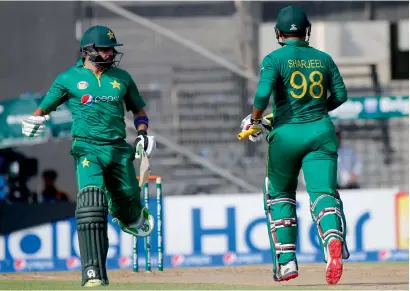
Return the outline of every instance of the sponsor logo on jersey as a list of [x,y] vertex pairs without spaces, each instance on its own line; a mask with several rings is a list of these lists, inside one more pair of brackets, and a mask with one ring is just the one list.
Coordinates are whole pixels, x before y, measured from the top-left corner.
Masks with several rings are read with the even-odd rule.
[[111,103],[112,102],[117,102],[121,99],[120,98],[119,96],[98,96],[94,97],[89,94],[86,94],[81,97],[81,102],[82,104],[90,106],[91,105],[94,103],[105,102]]
[[93,101],[93,97],[90,95],[88,94],[86,94],[82,96],[81,99],[81,103],[85,105],[89,105],[88,106],[92,105]]
[[85,81],[80,81],[79,83],[78,81],[77,87],[79,90],[83,90],[87,88],[88,88],[88,83]]

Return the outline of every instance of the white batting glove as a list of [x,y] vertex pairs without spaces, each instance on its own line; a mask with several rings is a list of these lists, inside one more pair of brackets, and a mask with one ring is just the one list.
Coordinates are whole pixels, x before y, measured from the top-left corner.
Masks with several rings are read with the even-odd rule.
[[265,118],[262,118],[261,123],[257,124],[252,124],[251,121],[251,114],[250,114],[242,120],[241,125],[242,131],[245,131],[252,127],[252,128],[256,128],[261,130],[260,131],[254,134],[249,136],[248,139],[253,142],[257,142],[263,139],[263,138],[265,134],[269,134],[270,130],[270,125],[271,127],[270,121]]
[[44,115],[46,116],[31,116],[23,121],[22,124],[22,133],[27,136],[32,137],[36,137],[42,134],[45,130],[45,122],[49,120],[49,115]]
[[154,136],[143,135],[139,135],[136,139],[134,144],[136,148],[136,152],[135,157],[137,159],[141,159],[141,156],[140,149],[143,149],[148,157],[150,157],[152,152],[156,146],[156,141]]

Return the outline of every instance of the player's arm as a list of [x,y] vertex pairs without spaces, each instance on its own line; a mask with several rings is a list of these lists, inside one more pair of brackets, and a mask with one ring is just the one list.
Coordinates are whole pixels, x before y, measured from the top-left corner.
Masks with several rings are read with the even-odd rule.
[[45,129],[45,123],[49,118],[49,114],[53,111],[60,105],[67,100],[68,90],[63,81],[62,74],[56,78],[56,79],[43,99],[41,103],[37,109],[35,109],[31,116],[22,122],[22,133],[27,136],[33,137],[41,135]]
[[262,139],[262,133],[269,131],[271,124],[266,118],[263,118],[263,114],[267,107],[271,96],[273,92],[274,85],[277,79],[278,73],[274,61],[270,56],[266,56],[261,64],[260,77],[255,95],[251,114],[244,118],[241,123],[242,132],[238,134],[238,138],[241,139],[248,137],[248,139],[254,142],[258,141]]
[[138,132],[143,131],[145,131],[145,135],[147,133],[148,129],[148,124],[149,120],[147,115],[144,109],[141,109],[136,112],[133,113],[134,119],[134,124]]
[[337,108],[345,102],[346,102],[348,98],[347,91],[345,84],[337,66],[334,62],[332,58],[330,58],[329,70],[330,76],[329,81],[330,79],[330,88],[329,88],[331,95],[327,98],[326,105],[328,112],[329,112]]
[[139,131],[145,131],[146,136],[149,124],[149,120],[144,108],[146,105],[134,81],[130,78],[129,83],[127,89],[127,93],[124,98],[125,103],[127,111],[132,111],[134,118],[134,123],[135,127],[139,133],[139,135],[145,133]]
[[64,81],[64,75],[62,74],[57,77],[53,83],[37,109],[33,112],[33,116],[42,116],[48,114],[57,109],[57,107],[66,101],[68,97],[68,90],[67,86]]
[[274,63],[274,60],[270,56],[266,56],[261,65],[260,73],[260,77],[257,89],[254,98],[252,113],[252,120],[261,120],[264,112],[268,106],[270,98],[273,92],[274,85],[276,82],[278,76],[278,72]]
[[136,154],[136,158],[140,160],[141,156],[139,150],[141,146],[149,157],[156,146],[156,144],[154,136],[148,136],[147,133],[149,125],[149,119],[144,109],[145,105],[146,105],[135,83],[130,76],[128,87],[127,85],[127,93],[124,99],[127,111],[132,111],[134,118],[134,125],[138,133],[138,135],[134,143],[137,149]]

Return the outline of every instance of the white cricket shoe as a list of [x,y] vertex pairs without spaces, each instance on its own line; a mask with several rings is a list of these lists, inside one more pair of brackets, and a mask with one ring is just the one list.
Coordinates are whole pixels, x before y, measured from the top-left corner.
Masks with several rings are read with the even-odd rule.
[[102,280],[98,279],[92,279],[88,280],[85,284],[84,287],[90,288],[104,286],[104,282],[103,284]]
[[291,261],[285,264],[281,265],[280,266],[279,272],[279,276],[274,275],[274,280],[278,282],[285,281],[287,281],[295,278],[298,277],[298,272],[296,263],[293,261]]

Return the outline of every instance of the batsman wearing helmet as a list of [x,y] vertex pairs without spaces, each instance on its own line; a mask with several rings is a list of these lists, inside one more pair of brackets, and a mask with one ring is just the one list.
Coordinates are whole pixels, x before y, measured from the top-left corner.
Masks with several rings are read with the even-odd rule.
[[[343,268],[342,259],[349,257],[345,243],[346,230],[342,203],[336,190],[337,180],[337,152],[338,142],[333,124],[328,113],[347,101],[347,91],[337,66],[329,55],[310,46],[308,42],[311,30],[311,25],[304,11],[296,6],[288,6],[279,12],[275,29],[277,39],[282,47],[268,54],[263,60],[260,70],[260,78],[253,105],[252,113],[242,121],[242,131],[255,131],[249,138],[253,141],[258,141],[265,135],[269,145],[267,163],[267,175],[264,187],[264,201],[273,258],[274,281],[289,280],[298,277],[298,267],[296,255],[297,226],[296,207],[296,192],[299,172],[303,169],[310,201],[311,217],[316,224],[325,259],[327,263],[325,273],[327,283],[336,284],[342,276]],[[273,96],[273,110],[270,118],[263,118],[263,114],[269,103],[271,95]]]
[[[124,70],[117,68],[123,54],[115,49],[120,46],[112,30],[103,26],[93,26],[84,32],[80,42],[81,58],[76,65],[63,72],[57,77],[39,106],[28,119],[23,121],[22,130],[26,136],[37,136],[45,130],[45,123],[50,112],[66,101],[73,117],[71,133],[73,138],[71,153],[74,159],[78,189],[76,210],[75,214],[82,265],[82,286],[91,287],[109,284],[106,268],[106,259],[108,250],[107,219],[108,212],[114,217],[113,221],[117,223],[123,231],[138,237],[148,236],[154,229],[154,218],[140,202],[140,189],[133,164],[135,158],[139,159],[141,152],[135,149],[142,147],[149,157],[155,146],[155,137],[147,135],[149,120],[144,110],[145,104],[131,76]],[[126,136],[124,114],[124,103],[127,110],[134,114],[134,123],[138,134],[134,148],[125,141]]]

